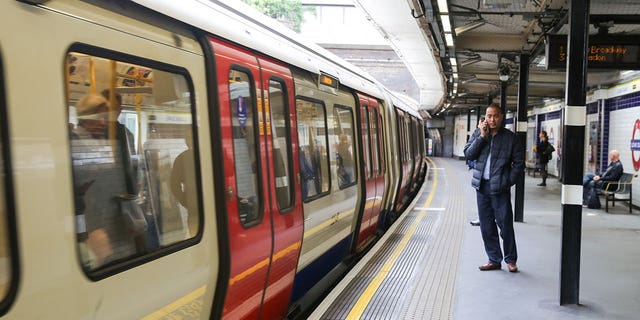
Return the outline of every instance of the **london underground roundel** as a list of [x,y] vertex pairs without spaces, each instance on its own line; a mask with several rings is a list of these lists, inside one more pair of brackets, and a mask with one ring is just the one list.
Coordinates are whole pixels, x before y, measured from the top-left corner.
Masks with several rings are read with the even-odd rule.
[[635,171],[640,170],[640,119],[637,119],[634,125],[632,137],[630,144],[633,166]]

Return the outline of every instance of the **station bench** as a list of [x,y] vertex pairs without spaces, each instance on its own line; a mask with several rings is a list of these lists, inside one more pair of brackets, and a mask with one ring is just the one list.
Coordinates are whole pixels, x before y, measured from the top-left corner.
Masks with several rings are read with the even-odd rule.
[[632,213],[632,188],[633,178],[637,177],[637,174],[623,173],[619,180],[615,181],[607,182],[602,190],[603,194],[605,198],[605,211],[608,212],[609,206],[609,201],[614,207],[616,201],[628,202],[629,206],[629,212]]

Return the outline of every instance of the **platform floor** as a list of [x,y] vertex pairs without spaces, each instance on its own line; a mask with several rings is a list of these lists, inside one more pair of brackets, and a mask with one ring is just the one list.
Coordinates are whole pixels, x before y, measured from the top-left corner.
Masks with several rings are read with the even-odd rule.
[[470,174],[462,160],[434,158],[429,180],[412,206],[316,309],[310,319],[557,319],[640,319],[640,212],[636,207],[630,215],[627,206],[618,204],[607,212],[583,208],[582,243],[579,305],[559,306],[559,277],[562,209],[560,203],[561,182],[551,176],[547,181],[547,187],[537,187],[541,177],[525,176],[524,223],[515,223],[520,273],[508,273],[505,264],[500,271],[479,271],[477,267],[487,261],[478,227],[472,226],[468,223],[477,217],[475,191],[470,185]]

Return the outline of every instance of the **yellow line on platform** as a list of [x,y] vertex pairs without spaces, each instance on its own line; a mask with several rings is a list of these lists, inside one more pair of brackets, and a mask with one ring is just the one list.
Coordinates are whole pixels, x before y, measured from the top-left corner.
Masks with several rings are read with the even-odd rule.
[[[370,302],[373,296],[389,273],[394,265],[399,256],[405,248],[408,242],[414,233],[425,214],[424,210],[419,213],[411,226],[389,257],[383,266],[364,291],[347,316],[346,319],[359,319]],[[437,179],[437,171],[434,171],[433,182],[429,195],[422,208],[428,208],[435,194]],[[431,166],[435,167],[435,163],[429,158],[427,158],[431,165]]]

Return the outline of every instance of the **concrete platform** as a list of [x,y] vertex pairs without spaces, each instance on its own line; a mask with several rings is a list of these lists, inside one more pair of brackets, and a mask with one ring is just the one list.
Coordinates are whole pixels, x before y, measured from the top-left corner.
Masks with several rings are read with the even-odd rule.
[[[519,273],[508,273],[504,264],[501,271],[479,271],[477,267],[487,261],[478,227],[472,226],[467,222],[477,218],[475,191],[469,184],[465,191],[466,224],[456,285],[453,319],[640,319],[640,215],[636,207],[630,215],[627,206],[618,204],[607,213],[603,210],[583,209],[582,244],[580,275],[579,305],[559,306],[559,281],[562,210],[560,202],[561,183],[557,178],[549,177],[546,188],[537,186],[541,179],[526,175],[525,183],[524,223],[515,223]],[[444,162],[459,169],[454,172],[467,175],[470,182],[470,173],[462,161],[436,158],[436,163]]]
[[550,176],[545,187],[537,186],[541,178],[525,177],[524,223],[515,223],[519,273],[509,273],[503,263],[503,270],[479,271],[478,266],[487,262],[479,229],[468,222],[477,218],[476,194],[470,184],[471,174],[463,161],[455,159],[433,158],[429,179],[412,205],[320,304],[309,319],[437,319],[640,319],[640,212],[637,208],[629,215],[627,206],[619,204],[608,212],[583,208],[582,245],[579,305],[559,306],[561,226],[562,208],[560,202],[561,182]]

